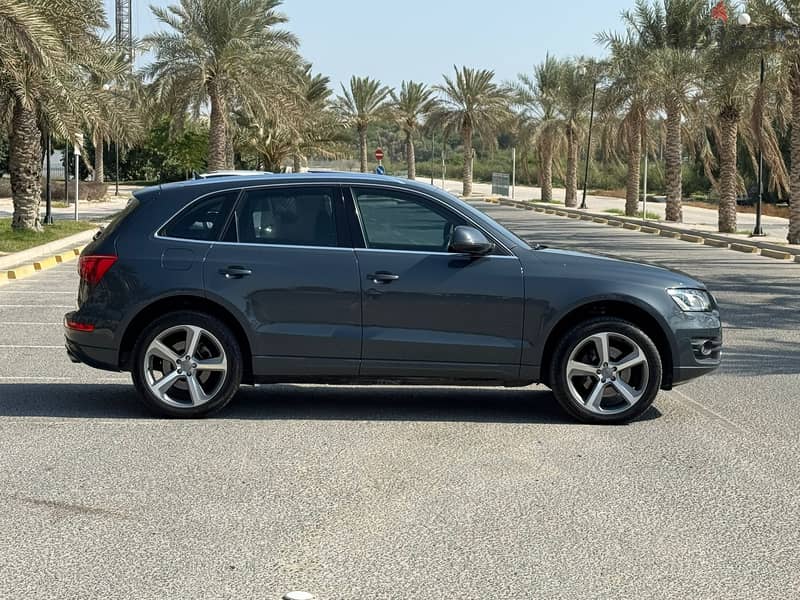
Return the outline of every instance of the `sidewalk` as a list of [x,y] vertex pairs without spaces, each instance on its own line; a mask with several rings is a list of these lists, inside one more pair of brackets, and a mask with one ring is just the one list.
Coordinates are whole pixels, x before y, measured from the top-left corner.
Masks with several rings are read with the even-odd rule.
[[[79,220],[100,221],[109,219],[112,215],[125,208],[132,192],[141,187],[120,185],[120,196],[116,197],[112,196],[107,201],[95,202],[80,201],[79,208]],[[74,219],[74,204],[66,208],[52,207],[52,213],[55,219]],[[0,198],[0,218],[10,218],[13,214],[13,203],[11,197]],[[45,212],[45,205],[43,201],[40,208],[42,219]],[[114,191],[113,184],[110,184],[110,192]]]
[[[718,229],[718,214],[716,210],[687,206],[683,206],[683,223],[675,226],[701,231],[717,233]],[[785,245],[788,232],[788,220],[780,217],[762,216],[762,228],[768,236],[754,239],[774,244]],[[602,213],[606,210],[615,208],[624,210],[625,200],[611,197],[587,195],[587,205],[590,211]],[[541,200],[541,188],[517,185],[514,200],[520,201]],[[751,232],[755,225],[755,214],[738,213],[737,218],[737,230]],[[473,196],[496,196],[491,193],[491,184],[483,183],[473,183]],[[665,203],[647,202],[647,212],[660,214],[660,220],[665,222]],[[462,190],[462,182],[457,180],[445,180],[444,190],[460,196]],[[559,200],[563,204],[565,193],[563,188],[553,189],[553,200]],[[734,235],[744,241],[750,240],[748,233]],[[442,188],[441,179],[434,179],[434,186]],[[430,178],[417,178],[421,182],[430,183]],[[579,189],[578,194],[579,204],[582,193]]]

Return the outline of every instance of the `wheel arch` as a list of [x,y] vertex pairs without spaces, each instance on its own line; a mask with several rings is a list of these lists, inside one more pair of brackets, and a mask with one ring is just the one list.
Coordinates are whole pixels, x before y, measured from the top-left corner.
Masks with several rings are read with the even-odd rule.
[[121,370],[130,370],[131,356],[139,334],[155,319],[168,313],[184,310],[191,310],[207,314],[218,319],[230,328],[239,343],[244,360],[243,369],[243,383],[252,383],[253,379],[251,345],[245,329],[237,318],[226,308],[220,304],[202,296],[187,294],[182,294],[162,298],[144,307],[128,322],[121,340],[119,352],[119,365]]
[[543,383],[547,384],[554,351],[560,339],[572,328],[580,323],[593,318],[605,316],[623,319],[639,327],[652,340],[659,352],[663,367],[662,389],[671,389],[674,370],[674,346],[666,332],[666,325],[634,299],[624,298],[592,300],[573,308],[560,317],[546,335],[546,340],[542,350],[541,375]]

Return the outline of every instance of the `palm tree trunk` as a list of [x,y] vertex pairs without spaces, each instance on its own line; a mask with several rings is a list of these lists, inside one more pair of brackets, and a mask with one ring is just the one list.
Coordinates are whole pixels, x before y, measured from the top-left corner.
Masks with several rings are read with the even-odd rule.
[[39,207],[41,199],[41,180],[42,160],[41,133],[39,129],[35,112],[23,107],[19,101],[15,101],[14,105],[9,145],[9,169],[13,203],[12,229],[42,231],[39,215]]
[[552,176],[553,164],[553,150],[552,145],[546,142],[541,149],[541,169],[540,176],[541,196],[543,202],[551,202],[553,198]]
[[570,207],[577,207],[577,176],[578,148],[577,133],[574,128],[570,127],[567,130],[567,142],[568,146],[567,167],[566,180],[565,185],[566,189],[565,194],[565,206]]
[[227,132],[225,120],[225,111],[224,100],[216,82],[213,80],[207,81],[207,90],[209,95],[211,108],[210,118],[209,149],[208,167],[209,171],[223,170],[226,166],[227,142]]
[[626,195],[625,212],[626,216],[635,217],[638,211],[639,201],[639,193],[640,171],[642,148],[641,115],[637,112],[631,115],[631,121],[629,125],[627,168]]
[[407,176],[409,180],[414,180],[416,175],[415,154],[415,149],[412,137],[412,134],[409,130],[406,134],[406,148],[407,170]]
[[464,151],[463,185],[462,194],[464,198],[471,197],[473,185],[472,153],[473,155],[472,136],[473,132],[471,127],[464,127],[462,131]]
[[302,166],[302,155],[298,152],[293,153],[293,164],[292,169],[293,173],[300,173]]
[[720,191],[718,223],[720,233],[736,233],[737,217],[736,211],[737,175],[737,152],[738,118],[726,111],[721,114],[719,126],[721,135],[719,156],[720,172]]
[[667,196],[666,203],[666,220],[673,222],[682,222],[682,161],[681,112],[678,101],[673,98],[668,98],[666,104],[667,119],[666,124],[665,176]]
[[96,132],[93,139],[94,151],[94,180],[100,183],[104,183],[104,139]]
[[800,65],[793,65],[790,90],[792,101],[792,123],[791,146],[790,201],[790,214],[789,229],[787,239],[790,244],[800,244]]
[[362,173],[366,173],[368,168],[367,159],[367,127],[363,126],[358,128],[359,139],[360,145],[360,170]]

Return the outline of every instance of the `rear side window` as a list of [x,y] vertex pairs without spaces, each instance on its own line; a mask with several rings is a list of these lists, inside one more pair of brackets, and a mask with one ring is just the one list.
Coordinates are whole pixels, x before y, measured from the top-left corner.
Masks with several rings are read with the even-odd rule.
[[238,240],[242,243],[329,247],[338,245],[338,233],[334,208],[336,188],[312,186],[308,187],[274,188],[253,190],[246,192],[237,211]]
[[210,241],[216,241],[226,223],[238,195],[238,190],[213,195],[192,204],[188,208],[181,212],[161,230],[160,235],[167,237],[193,240]]

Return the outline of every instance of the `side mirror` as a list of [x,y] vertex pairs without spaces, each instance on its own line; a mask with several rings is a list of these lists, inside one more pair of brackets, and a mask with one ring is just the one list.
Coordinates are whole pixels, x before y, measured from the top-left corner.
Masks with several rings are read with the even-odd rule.
[[494,248],[494,244],[487,239],[482,232],[472,227],[466,226],[457,226],[454,230],[451,237],[448,249],[449,252],[481,256],[490,253]]

